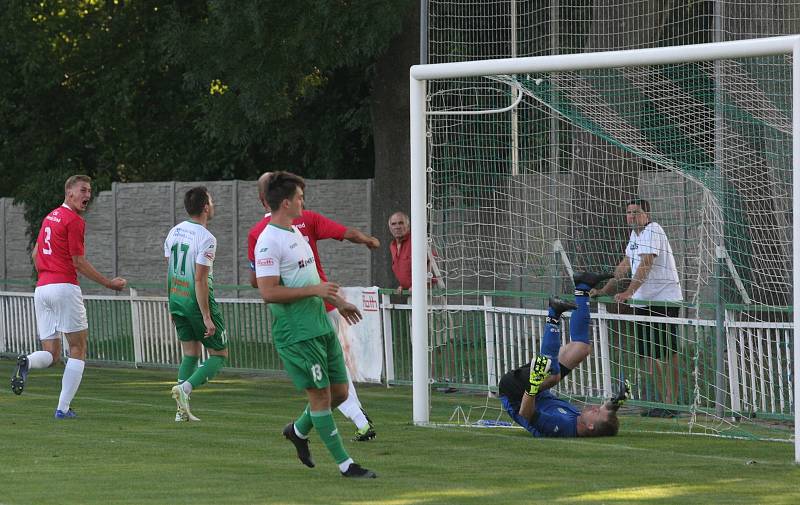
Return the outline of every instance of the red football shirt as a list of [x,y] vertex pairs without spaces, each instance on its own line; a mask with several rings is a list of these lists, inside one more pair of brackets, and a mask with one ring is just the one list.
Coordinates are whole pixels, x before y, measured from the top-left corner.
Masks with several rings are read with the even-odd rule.
[[410,232],[400,239],[400,246],[398,251],[397,240],[392,240],[390,244],[390,248],[392,263],[392,270],[398,282],[399,286],[406,290],[410,288],[412,280],[411,257],[411,245]]
[[[412,284],[411,247],[411,235],[410,232],[400,239],[400,245],[398,250],[397,240],[393,239],[390,244],[390,250],[392,262],[392,269],[400,287],[406,290],[410,289]],[[429,282],[434,285],[438,284],[437,277],[432,277]],[[428,269],[430,272],[430,261],[427,261]],[[432,254],[435,259],[437,256],[434,250]]]
[[84,244],[85,222],[83,218],[63,203],[62,205],[49,213],[43,220],[37,240],[36,266],[38,273],[38,279],[37,286],[59,283],[69,283],[78,285],[77,272],[73,263],[72,256],[84,256]]
[[[343,240],[347,227],[320,214],[309,210],[303,210],[301,217],[295,219],[292,223],[307,240],[316,260],[315,262],[320,279],[324,282],[328,281],[318,252],[317,241],[327,239]],[[268,214],[251,228],[248,234],[248,259],[250,263],[251,270],[255,270],[255,246],[259,236],[269,223],[272,215]],[[335,308],[326,302],[326,311]]]

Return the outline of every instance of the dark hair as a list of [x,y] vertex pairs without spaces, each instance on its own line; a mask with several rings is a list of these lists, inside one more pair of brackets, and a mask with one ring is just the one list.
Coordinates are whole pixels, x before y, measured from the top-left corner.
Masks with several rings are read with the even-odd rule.
[[198,216],[203,213],[204,208],[209,202],[209,196],[207,188],[204,186],[197,186],[192,188],[191,188],[185,193],[184,200],[184,206],[189,216]]
[[596,421],[590,436],[596,437],[603,436],[613,436],[617,435],[619,428],[619,420],[616,413],[612,412],[605,421]]
[[298,188],[305,189],[305,184],[303,178],[293,173],[284,171],[278,171],[272,173],[267,182],[265,194],[267,203],[273,212],[279,210],[281,204],[284,200],[293,198]]
[[650,205],[648,200],[642,199],[633,199],[629,201],[627,205],[636,205],[644,212],[649,214],[650,212]]

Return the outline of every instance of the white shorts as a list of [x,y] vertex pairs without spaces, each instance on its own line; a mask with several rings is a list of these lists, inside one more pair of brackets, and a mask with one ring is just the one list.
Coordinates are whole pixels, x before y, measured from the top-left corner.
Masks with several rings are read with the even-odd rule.
[[70,333],[86,330],[88,326],[88,321],[80,287],[69,283],[58,283],[36,287],[34,295],[35,310],[38,330],[40,340],[51,340],[60,338],[59,332]]

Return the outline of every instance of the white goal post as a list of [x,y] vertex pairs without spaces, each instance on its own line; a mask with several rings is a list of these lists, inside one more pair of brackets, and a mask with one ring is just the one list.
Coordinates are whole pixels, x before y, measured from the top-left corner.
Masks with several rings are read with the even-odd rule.
[[[430,140],[427,125],[430,101],[426,94],[428,80],[451,79],[477,76],[518,75],[546,72],[558,72],[700,62],[716,60],[781,55],[791,55],[792,103],[791,120],[792,128],[791,159],[792,175],[791,194],[792,266],[792,301],[800,300],[800,280],[797,269],[800,264],[800,200],[800,90],[800,35],[748,40],[646,49],[502,59],[412,66],[410,70],[410,125],[412,276],[413,289],[411,327],[412,341],[413,403],[413,423],[418,424],[429,424],[430,380],[428,345],[428,272],[426,267],[429,243],[428,232],[428,158],[427,145]],[[800,463],[800,407],[798,380],[793,380],[795,462]],[[793,378],[800,378],[800,341],[797,330],[800,326],[800,311],[794,310],[792,314],[793,328]]]

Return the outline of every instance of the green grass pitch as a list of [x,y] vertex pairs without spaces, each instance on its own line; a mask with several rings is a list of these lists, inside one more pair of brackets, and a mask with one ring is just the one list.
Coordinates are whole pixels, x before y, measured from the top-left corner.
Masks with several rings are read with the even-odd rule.
[[[174,423],[175,407],[169,393],[175,373],[168,370],[143,370],[88,367],[73,406],[81,418],[74,420],[53,420],[63,367],[32,371],[24,395],[15,397],[7,386],[13,362],[0,360],[0,424],[0,504],[166,504],[170,505],[289,504],[337,504],[360,505],[561,503],[682,504],[800,504],[800,468],[792,463],[794,447],[789,443],[761,442],[654,433],[664,421],[623,415],[621,433],[618,437],[595,439],[534,439],[522,430],[413,427],[411,421],[411,388],[403,387],[360,386],[359,395],[376,425],[378,439],[365,443],[350,442],[354,427],[339,414],[335,415],[347,449],[356,461],[379,473],[375,481],[351,481],[344,479],[313,432],[311,448],[317,467],[309,470],[296,459],[293,448],[280,434],[282,427],[299,413],[305,401],[287,380],[224,374],[193,394],[193,411],[203,420],[198,423]],[[479,404],[485,401],[473,395],[432,393],[432,419],[446,421],[455,406]]]

